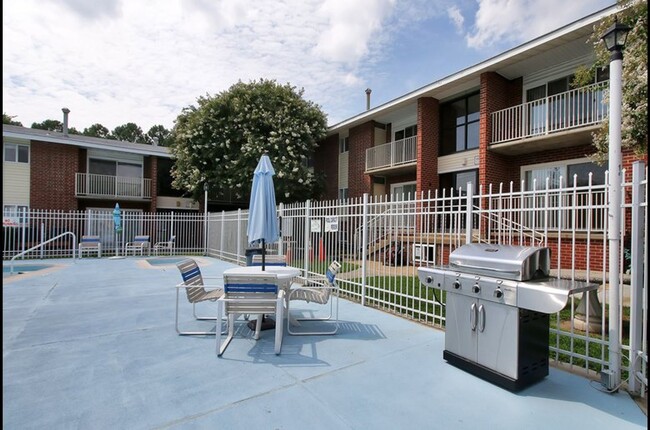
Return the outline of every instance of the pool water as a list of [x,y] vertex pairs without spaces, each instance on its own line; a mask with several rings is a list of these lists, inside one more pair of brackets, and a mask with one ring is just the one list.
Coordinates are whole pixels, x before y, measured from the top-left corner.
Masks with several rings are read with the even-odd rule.
[[[53,267],[52,265],[36,264],[13,264],[13,275],[17,274],[37,271]],[[12,265],[8,264],[3,266],[3,275],[11,275],[11,266]]]
[[154,258],[150,258],[146,259],[147,263],[153,266],[174,265],[186,259],[186,257],[155,257]]

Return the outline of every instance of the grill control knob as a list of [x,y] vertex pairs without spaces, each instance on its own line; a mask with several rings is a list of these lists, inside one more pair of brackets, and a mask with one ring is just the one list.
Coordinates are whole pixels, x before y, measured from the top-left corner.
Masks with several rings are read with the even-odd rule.
[[478,284],[475,284],[472,289],[472,292],[476,294],[478,294],[480,292],[480,288]]
[[457,281],[454,281],[453,285],[454,289],[460,289],[461,285],[461,284],[459,280],[455,280]]
[[498,299],[502,298],[503,296],[503,291],[501,289],[497,288],[494,292],[494,296]]

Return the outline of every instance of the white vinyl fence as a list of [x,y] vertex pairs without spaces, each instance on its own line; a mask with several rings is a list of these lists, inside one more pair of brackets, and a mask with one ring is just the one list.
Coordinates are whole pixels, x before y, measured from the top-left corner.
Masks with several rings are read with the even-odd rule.
[[[598,283],[598,293],[573,296],[565,310],[551,316],[551,360],[596,376],[609,368],[609,310],[608,258],[607,187],[603,185],[578,186],[573,177],[569,182],[561,181],[559,188],[534,186],[534,191],[524,191],[524,184],[505,184],[480,188],[401,196],[364,197],[344,200],[280,204],[278,211],[282,239],[267,246],[271,253],[285,254],[290,265],[303,269],[306,274],[323,273],[330,261],[335,259],[344,265],[337,278],[344,295],[351,300],[438,328],[445,327],[445,296],[441,291],[424,287],[417,278],[417,267],[446,264],[451,251],[468,242],[536,245],[550,247],[552,255],[552,276]],[[152,243],[176,236],[176,255],[206,255],[244,265],[249,254],[259,250],[250,247],[246,237],[248,212],[243,210],[204,214],[123,212],[124,229],[118,237],[114,231],[112,210],[79,212],[29,211],[17,216],[13,225],[3,227],[3,258],[7,259],[68,230],[78,235],[101,235],[106,256],[120,252],[124,243],[139,234],[150,234]],[[622,379],[631,393],[645,396],[647,388],[647,255],[647,166],[635,162],[631,182],[624,182],[621,223],[620,276],[617,331],[620,341]],[[72,257],[72,236],[66,237],[28,253],[22,258]]]

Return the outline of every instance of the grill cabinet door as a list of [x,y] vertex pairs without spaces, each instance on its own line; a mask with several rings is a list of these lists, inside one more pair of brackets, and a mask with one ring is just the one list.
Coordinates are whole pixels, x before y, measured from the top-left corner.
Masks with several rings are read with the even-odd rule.
[[518,308],[482,300],[478,300],[479,314],[477,331],[478,335],[478,341],[477,362],[482,365],[517,380],[518,358],[518,333],[519,329],[518,316]]
[[472,314],[477,307],[478,301],[474,298],[455,293],[447,293],[446,312],[445,345],[446,350],[473,361],[477,362],[477,330],[472,326],[478,322]]

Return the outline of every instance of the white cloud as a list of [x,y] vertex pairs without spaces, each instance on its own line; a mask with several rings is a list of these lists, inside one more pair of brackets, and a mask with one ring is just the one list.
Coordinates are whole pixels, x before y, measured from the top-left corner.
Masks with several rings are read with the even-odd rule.
[[463,29],[464,19],[460,9],[454,5],[447,9],[447,13],[449,18],[451,19],[453,23],[456,28],[457,32],[462,33]]
[[591,12],[614,4],[613,0],[547,0],[543,1],[535,0],[478,0],[479,7],[475,17],[474,30],[465,36],[469,47],[479,49],[483,47],[497,45],[501,43],[520,43],[530,40],[547,33],[582,17]]
[[365,87],[357,65],[363,58],[372,63],[374,37],[391,8],[393,0],[366,0],[359,2],[271,0],[249,3],[233,0],[215,2],[206,0],[112,1],[96,2],[97,10],[92,10],[81,0],[59,0],[55,4],[33,0],[16,0],[3,3],[3,111],[27,125],[47,119],[62,119],[61,107],[70,108],[70,125],[80,130],[98,122],[110,128],[132,121],[146,130],[157,123],[171,129],[174,120],[184,107],[195,104],[197,97],[224,91],[239,80],[273,79],[305,89],[305,97],[323,106],[335,106],[351,86]]

